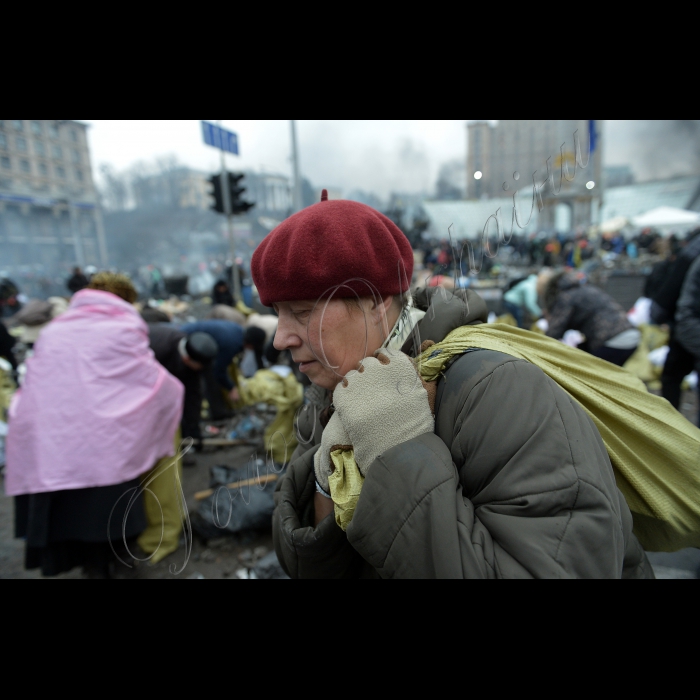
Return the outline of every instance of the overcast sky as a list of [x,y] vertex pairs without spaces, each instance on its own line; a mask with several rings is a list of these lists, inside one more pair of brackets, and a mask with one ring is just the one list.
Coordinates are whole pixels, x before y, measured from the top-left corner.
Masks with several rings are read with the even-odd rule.
[[[340,187],[346,194],[355,189],[364,189],[385,197],[392,191],[407,192],[433,192],[440,166],[451,159],[464,159],[466,154],[466,120],[298,120],[298,128],[301,171],[317,187]],[[160,156],[173,155],[189,166],[212,172],[219,168],[219,152],[203,143],[199,120],[84,120],[91,125],[89,134],[95,170],[105,162],[121,170],[139,161],[151,161]],[[227,156],[229,168],[261,170],[291,174],[289,120],[222,120],[222,126],[238,133],[241,157]],[[605,122],[605,144],[606,162],[613,164],[631,163],[639,178],[649,177],[649,156],[638,155],[637,143],[645,141],[643,126],[676,123],[645,120],[617,120]],[[662,176],[669,176],[659,165],[653,168]]]
[[[453,158],[463,158],[466,151],[466,120],[298,120],[298,135],[302,173],[317,187],[339,187],[347,192],[356,188],[374,191],[383,196],[394,190],[407,191],[433,190],[440,164]],[[199,120],[84,120],[91,125],[89,135],[95,167],[105,162],[123,170],[139,160],[149,161],[159,156],[174,154],[185,164],[211,172],[219,168],[219,151],[203,144]],[[239,134],[240,157],[227,156],[230,168],[249,168],[291,174],[291,149],[289,120],[222,120],[223,126]]]

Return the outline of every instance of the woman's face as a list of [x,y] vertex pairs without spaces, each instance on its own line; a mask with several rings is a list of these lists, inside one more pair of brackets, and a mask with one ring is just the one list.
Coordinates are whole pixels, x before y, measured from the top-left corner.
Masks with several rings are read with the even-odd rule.
[[299,364],[300,371],[308,376],[313,384],[332,391],[347,373],[357,368],[362,359],[372,355],[380,348],[398,318],[398,311],[394,310],[393,297],[387,297],[376,304],[372,298],[359,300],[360,309],[339,299],[316,301],[283,302],[273,305],[280,319],[273,344],[277,350],[290,350],[294,361]]

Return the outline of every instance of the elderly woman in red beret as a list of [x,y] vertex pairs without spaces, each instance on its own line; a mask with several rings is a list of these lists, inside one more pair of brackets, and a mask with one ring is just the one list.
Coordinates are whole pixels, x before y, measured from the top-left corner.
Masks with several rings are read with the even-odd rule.
[[447,367],[437,385],[423,383],[411,358],[461,326],[486,322],[487,306],[475,293],[430,289],[409,295],[414,256],[406,236],[386,217],[362,203],[328,200],[324,193],[323,201],[289,218],[265,239],[253,257],[252,272],[263,304],[274,308],[280,320],[274,343],[277,350],[288,350],[312,383],[297,422],[299,445],[277,490],[272,532],[279,560],[291,578],[633,578],[654,577],[645,554],[632,532],[631,513],[615,483],[611,464],[600,435],[582,408],[536,366],[502,353],[468,347]]

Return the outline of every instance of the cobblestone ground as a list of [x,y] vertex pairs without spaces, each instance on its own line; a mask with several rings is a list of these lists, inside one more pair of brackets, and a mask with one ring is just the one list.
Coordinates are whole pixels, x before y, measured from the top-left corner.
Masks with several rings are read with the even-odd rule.
[[[272,550],[272,539],[270,533],[249,533],[242,535],[226,536],[204,543],[195,536],[189,558],[186,557],[186,548],[183,540],[179,550],[153,567],[147,563],[138,563],[132,570],[118,564],[114,574],[114,578],[135,579],[216,579],[235,578]],[[209,448],[202,454],[196,456],[197,467],[183,469],[183,487],[190,515],[198,510],[194,494],[209,488],[209,468],[221,464],[233,467],[243,467],[255,450],[249,447],[220,449]],[[23,565],[24,543],[13,538],[13,499],[4,496],[4,488],[0,499],[0,578],[43,578],[38,571],[25,571]],[[82,572],[77,569],[56,578],[82,578]],[[171,573],[171,567],[180,572],[184,565],[184,570],[177,574]]]
[[[188,560],[184,543],[179,550],[155,566],[142,563],[131,569],[120,566],[115,572],[115,578],[136,579],[236,579],[273,548],[271,534],[250,534],[218,538],[205,544],[195,537]],[[243,467],[254,452],[253,448],[236,448],[220,449],[208,448],[206,452],[196,457],[198,463],[197,467],[184,470],[183,486],[190,513],[195,513],[197,505],[193,494],[209,487],[209,467],[222,464],[234,467]],[[41,578],[40,572],[25,572],[23,565],[23,543],[13,538],[13,511],[12,500],[0,494],[0,578]],[[700,550],[694,549],[671,554],[649,554],[658,578],[687,579],[700,577]],[[697,420],[697,395],[686,392],[683,402],[683,413],[691,420]],[[58,578],[81,578],[81,571],[75,570]],[[171,572],[171,566],[178,570],[185,569],[176,574]]]

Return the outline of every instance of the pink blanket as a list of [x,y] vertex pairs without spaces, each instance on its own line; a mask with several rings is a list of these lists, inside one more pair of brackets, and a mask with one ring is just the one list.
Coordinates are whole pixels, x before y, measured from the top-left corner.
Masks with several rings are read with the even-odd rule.
[[68,311],[47,326],[36,343],[34,356],[28,360],[26,380],[11,406],[7,443],[5,487],[9,496],[113,485],[131,480],[151,469],[160,458],[174,454],[174,437],[181,418],[184,387],[158,363],[149,347],[148,328],[134,308],[114,295],[102,291],[84,290],[74,296]]

